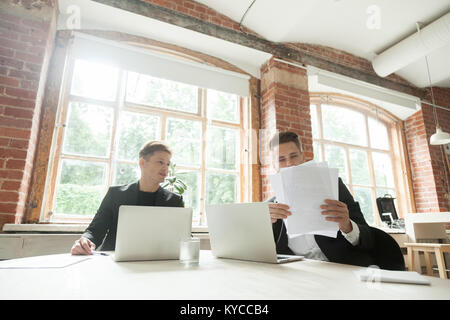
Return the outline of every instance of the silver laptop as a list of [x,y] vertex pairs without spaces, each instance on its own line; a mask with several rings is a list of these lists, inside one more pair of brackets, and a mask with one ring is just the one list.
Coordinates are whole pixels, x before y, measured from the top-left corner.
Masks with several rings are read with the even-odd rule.
[[277,255],[276,250],[269,210],[268,203],[240,203],[236,204],[210,205],[206,207],[206,213],[210,238],[212,254],[217,257],[271,263],[284,263],[294,261],[302,260],[304,256],[282,255]]
[[167,260],[172,259],[179,259],[179,254],[180,240],[191,237],[192,223],[192,208],[166,207],[134,206],[129,206],[121,205],[119,211],[115,251],[113,257],[115,261]]

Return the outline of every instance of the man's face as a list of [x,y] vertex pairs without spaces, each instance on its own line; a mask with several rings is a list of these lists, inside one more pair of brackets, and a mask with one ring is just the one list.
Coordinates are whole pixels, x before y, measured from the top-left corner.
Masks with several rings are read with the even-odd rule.
[[274,154],[274,164],[278,164],[277,172],[280,168],[285,168],[293,166],[300,165],[304,160],[303,155],[297,146],[294,142],[286,142],[288,143],[283,143],[273,150]]
[[146,159],[144,158],[140,158],[139,163],[141,170],[142,176],[146,178],[155,182],[160,183],[164,182],[165,178],[167,177],[171,159],[171,155],[167,152],[163,151],[155,151],[151,156]]

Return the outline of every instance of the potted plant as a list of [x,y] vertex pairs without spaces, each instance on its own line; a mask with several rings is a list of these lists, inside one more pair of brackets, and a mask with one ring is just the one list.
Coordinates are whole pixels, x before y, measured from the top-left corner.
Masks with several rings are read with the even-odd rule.
[[184,195],[183,194],[188,188],[184,181],[177,177],[175,171],[176,164],[172,163],[169,167],[169,171],[165,181],[161,186],[161,187],[165,188],[170,191],[180,195]]

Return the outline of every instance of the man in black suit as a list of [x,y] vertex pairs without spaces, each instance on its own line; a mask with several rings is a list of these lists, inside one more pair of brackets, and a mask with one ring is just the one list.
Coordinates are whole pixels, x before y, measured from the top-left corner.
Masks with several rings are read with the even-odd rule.
[[[321,206],[321,213],[326,220],[338,223],[339,229],[337,238],[328,237],[319,235],[303,235],[293,238],[289,238],[283,220],[292,214],[289,210],[289,206],[281,203],[275,203],[275,198],[270,199],[269,209],[273,228],[274,238],[276,243],[277,253],[303,255],[307,258],[354,265],[367,266],[375,264],[370,253],[374,247],[374,239],[371,229],[366,222],[358,204],[339,177],[339,201],[328,199]],[[302,164],[304,160],[301,145],[297,135],[292,132],[283,132],[274,136],[270,142],[270,147],[273,157],[273,161],[277,170],[288,167]]]
[[72,255],[77,255],[92,254],[93,250],[102,244],[102,250],[115,250],[115,246],[119,207],[123,205],[154,206],[179,207],[184,207],[183,197],[160,187],[160,183],[164,181],[167,176],[172,154],[169,148],[164,144],[158,141],[150,141],[143,146],[139,153],[139,164],[141,171],[141,176],[140,180],[132,184],[110,187],[92,221],[83,234],[80,239],[76,241],[71,250]]

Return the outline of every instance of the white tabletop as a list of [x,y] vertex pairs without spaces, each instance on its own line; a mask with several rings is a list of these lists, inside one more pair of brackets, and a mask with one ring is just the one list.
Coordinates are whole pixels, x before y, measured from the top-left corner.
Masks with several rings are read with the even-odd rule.
[[[13,299],[147,299],[170,300],[222,300],[261,299],[265,300],[332,299],[450,299],[450,280],[445,280],[434,277],[427,277],[432,285],[421,285],[361,282],[353,272],[363,268],[353,266],[310,260],[299,261],[280,265],[214,258],[209,251],[202,251],[199,266],[187,268],[179,264],[179,260],[134,262],[115,262],[108,256],[91,256],[86,260],[60,268],[12,269],[0,269],[0,300]],[[41,262],[55,263],[59,257],[63,260],[69,257],[69,254],[44,256],[36,258]],[[14,260],[25,262],[30,258]]]

